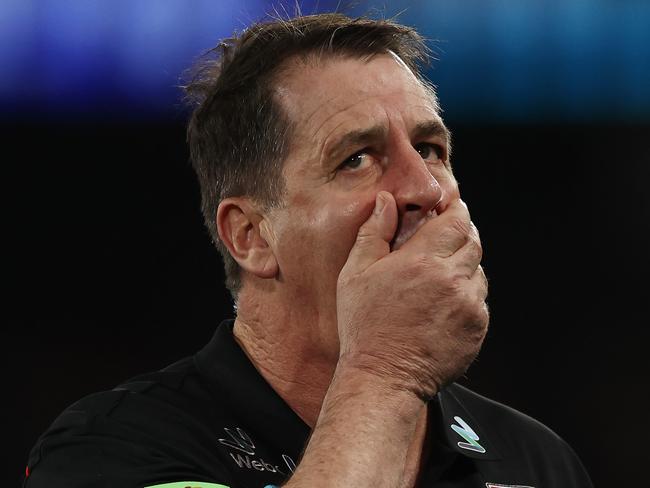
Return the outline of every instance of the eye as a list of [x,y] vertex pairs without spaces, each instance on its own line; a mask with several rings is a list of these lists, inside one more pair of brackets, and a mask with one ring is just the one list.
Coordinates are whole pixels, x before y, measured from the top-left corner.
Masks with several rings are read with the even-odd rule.
[[354,154],[346,159],[338,166],[337,170],[348,170],[353,171],[365,168],[367,166],[372,163],[372,158],[364,149]]
[[444,151],[442,147],[438,144],[426,143],[420,143],[415,146],[415,148],[424,160],[442,159],[444,155]]

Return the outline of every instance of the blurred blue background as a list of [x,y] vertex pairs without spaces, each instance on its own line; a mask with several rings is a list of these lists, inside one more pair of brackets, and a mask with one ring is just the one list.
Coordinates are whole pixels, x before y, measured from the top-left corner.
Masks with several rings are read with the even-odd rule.
[[[485,252],[483,264],[490,279],[491,330],[478,362],[463,381],[472,389],[523,411],[549,425],[575,448],[598,486],[646,486],[647,451],[639,447],[650,436],[648,382],[650,232],[650,0],[459,0],[359,2],[351,9],[341,0],[340,12],[397,18],[429,38],[437,59],[427,75],[438,87],[446,121],[454,133],[454,170],[481,234]],[[4,224],[6,302],[2,383],[10,398],[4,433],[8,440],[0,486],[20,486],[29,449],[58,413],[85,394],[110,388],[130,377],[165,366],[193,353],[209,339],[217,322],[233,313],[219,258],[202,224],[199,191],[185,140],[186,114],[178,87],[182,74],[200,54],[274,9],[272,2],[245,0],[0,0],[0,155],[8,172]],[[303,14],[337,10],[338,0],[300,1]],[[294,14],[294,6],[276,7],[283,17]]]
[[[438,87],[447,118],[460,123],[495,122],[537,123],[578,122],[646,122],[650,120],[650,1],[578,0],[441,0],[429,1],[358,2],[353,8],[339,7],[350,14],[372,13],[388,17],[399,13],[399,21],[414,26],[430,40],[438,60],[428,75]],[[275,9],[283,11],[279,3],[257,0],[3,0],[0,4],[0,111],[5,119],[115,117],[141,119],[179,117],[180,110],[179,78],[194,58],[224,38]],[[337,1],[301,1],[302,13],[336,10]]]

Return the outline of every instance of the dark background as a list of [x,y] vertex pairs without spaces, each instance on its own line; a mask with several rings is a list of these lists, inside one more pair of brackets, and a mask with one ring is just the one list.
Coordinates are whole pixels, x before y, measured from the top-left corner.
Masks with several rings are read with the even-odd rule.
[[[356,14],[378,9],[387,18],[402,11],[399,21],[414,26],[431,41],[437,60],[427,74],[438,87],[446,121],[454,133],[454,168],[484,244],[484,266],[490,279],[491,327],[483,351],[463,382],[478,392],[526,412],[551,427],[574,447],[598,486],[646,486],[650,408],[648,355],[650,291],[650,3],[636,0],[469,0],[357,2]],[[264,0],[175,1],[141,0],[137,2],[97,1],[4,0],[0,5],[0,141],[3,176],[4,259],[3,414],[2,486],[19,486],[30,447],[60,411],[87,393],[110,388],[136,374],[160,368],[201,348],[221,320],[233,314],[224,286],[220,260],[202,225],[197,184],[188,161],[178,77],[196,55],[273,8]],[[334,10],[339,1],[300,1],[304,12]]]
[[[198,188],[189,165],[182,123],[72,123],[6,124],[1,129],[9,198],[4,213],[10,218],[9,249],[5,254],[9,267],[8,311],[11,318],[4,331],[5,426],[5,486],[17,486],[30,446],[60,411],[81,396],[110,387],[137,373],[159,368],[199,349],[222,318],[233,315],[217,257],[201,224]],[[598,486],[620,486],[644,479],[649,405],[647,391],[648,298],[649,200],[647,195],[650,127],[638,126],[451,126],[455,139],[455,169],[485,246],[484,264],[491,283],[492,326],[484,349],[464,382],[477,391],[537,417],[565,438],[580,455]]]

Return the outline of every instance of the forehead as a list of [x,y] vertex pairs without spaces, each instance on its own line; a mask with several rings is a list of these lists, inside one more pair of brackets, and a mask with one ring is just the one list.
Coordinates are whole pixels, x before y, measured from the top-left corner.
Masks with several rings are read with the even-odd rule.
[[439,119],[436,99],[398,57],[391,53],[374,56],[368,60],[349,57],[331,57],[313,62],[294,60],[277,83],[275,95],[295,127],[293,142],[299,144],[308,141],[313,145],[334,132],[354,130],[369,124],[378,125],[396,123],[412,126],[426,120]]

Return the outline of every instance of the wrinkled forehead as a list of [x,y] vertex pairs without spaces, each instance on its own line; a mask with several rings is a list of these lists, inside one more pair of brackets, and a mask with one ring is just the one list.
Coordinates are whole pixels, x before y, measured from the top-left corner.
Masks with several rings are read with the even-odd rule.
[[403,110],[413,110],[438,116],[439,110],[437,99],[432,87],[425,85],[396,54],[390,52],[362,58],[350,56],[334,55],[317,58],[295,58],[290,60],[276,80],[274,95],[291,121],[299,132],[316,132],[333,119],[345,113],[354,116],[361,116],[370,110],[381,110],[384,105]]

